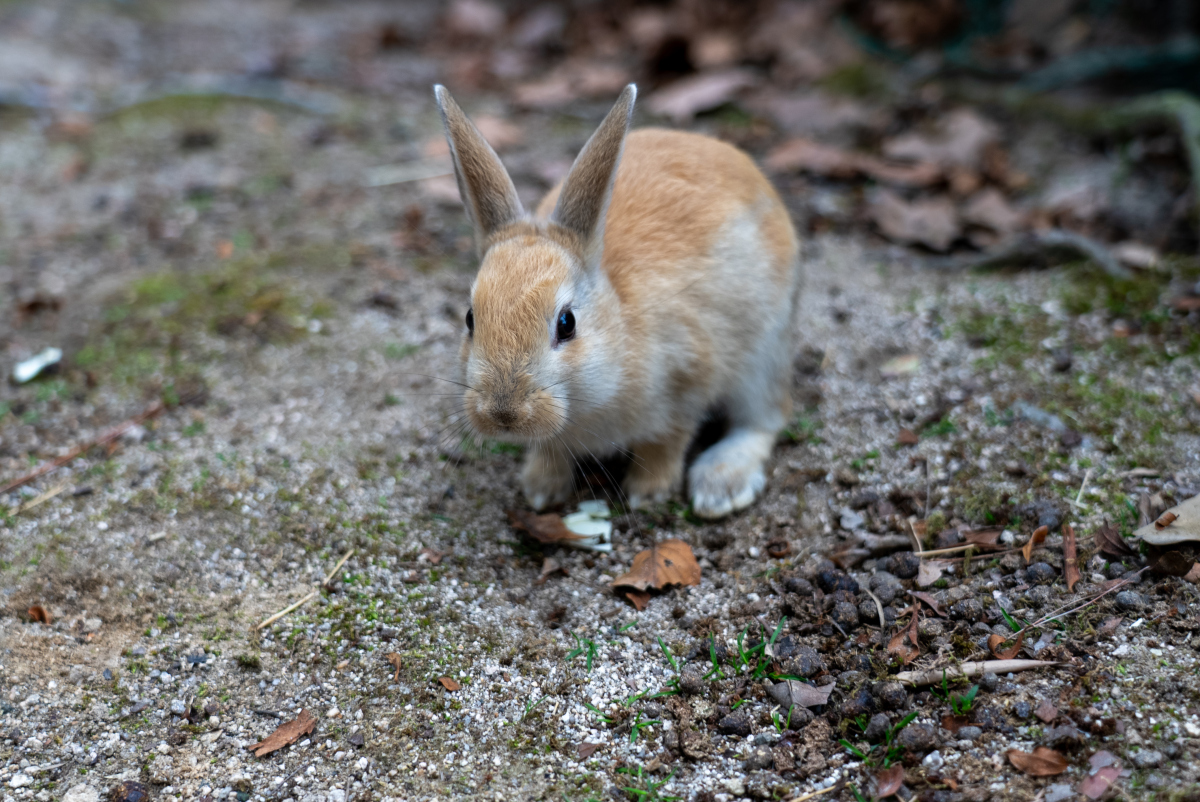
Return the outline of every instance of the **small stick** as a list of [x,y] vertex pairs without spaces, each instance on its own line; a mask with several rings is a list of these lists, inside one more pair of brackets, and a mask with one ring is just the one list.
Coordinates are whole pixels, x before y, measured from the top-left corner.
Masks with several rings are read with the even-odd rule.
[[0,487],[0,496],[22,486],[69,463],[96,446],[103,445],[115,440],[137,425],[160,414],[165,409],[161,402],[153,405],[142,413],[126,421],[94,440],[73,449],[68,453],[41,467]]
[[1088,468],[1085,473],[1085,475],[1073,505],[1077,508],[1086,509],[1087,505],[1082,504],[1081,500],[1092,474],[1092,469]]
[[343,556],[331,571],[323,580],[322,585],[328,585],[332,580],[338,571],[355,552],[353,548]]
[[878,597],[868,589],[864,587],[862,589],[875,603],[878,614],[881,629],[886,629],[886,626],[884,612],[882,604]]
[[279,612],[271,616],[258,625],[255,629],[260,630],[268,626],[294,610],[300,607],[318,595],[319,591],[313,591],[308,595]]
[[897,681],[915,686],[939,683],[944,676],[948,679],[952,678],[981,676],[986,673],[994,673],[998,674],[1021,671],[1050,666],[1059,665],[1059,662],[1021,659],[1012,660],[993,660],[973,662],[966,662],[944,669],[900,672],[891,678]]
[[800,796],[794,797],[786,802],[802,802],[829,793],[844,789],[845,783],[836,783],[824,789],[804,794]]
[[10,514],[17,515],[36,507],[60,494],[71,485],[71,481],[69,480],[14,508]]
[[914,553],[919,557],[923,556],[924,554],[923,548],[920,539],[916,533],[915,526],[915,521],[910,521],[910,533],[912,536],[915,546]]

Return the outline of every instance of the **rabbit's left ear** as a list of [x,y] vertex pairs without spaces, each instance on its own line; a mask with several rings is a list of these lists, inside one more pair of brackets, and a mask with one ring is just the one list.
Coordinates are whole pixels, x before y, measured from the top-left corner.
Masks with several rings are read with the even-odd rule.
[[481,256],[487,238],[499,229],[522,218],[525,214],[512,181],[495,152],[443,86],[437,85],[434,89],[452,156],[460,194],[475,229],[477,250]]
[[629,84],[622,92],[616,103],[581,151],[564,182],[550,220],[578,235],[584,244],[586,262],[592,266],[599,264],[603,246],[605,219],[625,138],[630,126],[637,91],[635,84]]

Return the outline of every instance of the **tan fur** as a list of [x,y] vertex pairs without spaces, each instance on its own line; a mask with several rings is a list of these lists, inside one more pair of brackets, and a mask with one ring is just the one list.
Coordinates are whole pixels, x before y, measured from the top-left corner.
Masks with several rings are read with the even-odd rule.
[[[503,218],[513,212],[502,167],[483,157],[473,125],[444,111],[465,203],[474,211],[483,259],[471,294],[476,333],[462,344],[466,416],[480,434],[528,443],[531,449],[523,475],[524,492],[537,507],[564,500],[570,489],[569,458],[628,449],[634,454],[625,489],[637,502],[661,499],[680,483],[685,450],[701,419],[715,407],[723,407],[732,421],[730,435],[697,459],[688,478],[697,512],[715,517],[750,503],[766,481],[761,468],[775,432],[789,415],[791,336],[799,272],[797,240],[788,215],[773,188],[745,154],[728,145],[699,135],[652,128],[625,135],[635,92],[630,87],[589,142],[565,182],[543,198],[536,217]],[[575,318],[576,336],[561,343],[554,338],[558,316],[569,306]]]

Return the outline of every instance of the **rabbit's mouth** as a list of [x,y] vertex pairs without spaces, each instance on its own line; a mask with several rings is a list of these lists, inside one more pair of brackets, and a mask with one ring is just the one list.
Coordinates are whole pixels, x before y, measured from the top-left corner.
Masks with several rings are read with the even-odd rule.
[[552,438],[562,430],[566,423],[566,410],[561,401],[553,398],[544,391],[526,392],[481,392],[470,388],[464,395],[464,406],[467,417],[477,434],[486,437],[516,443],[525,443]]

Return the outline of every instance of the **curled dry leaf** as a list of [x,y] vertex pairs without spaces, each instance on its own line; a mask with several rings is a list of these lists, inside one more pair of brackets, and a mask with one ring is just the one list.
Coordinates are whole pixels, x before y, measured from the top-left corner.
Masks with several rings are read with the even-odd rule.
[[1121,558],[1135,556],[1135,552],[1120,535],[1119,528],[1107,521],[1094,532],[1094,541],[1098,549],[1104,554],[1115,557]]
[[937,165],[929,163],[910,165],[890,162],[868,154],[849,151],[805,138],[794,138],[782,144],[769,153],[764,162],[767,169],[775,172],[802,171],[826,177],[844,179],[865,176],[884,183],[908,187],[924,187],[935,183],[942,178],[942,171]]
[[882,770],[876,775],[877,787],[875,796],[882,799],[895,794],[900,790],[904,780],[904,770],[902,765],[897,764]]
[[1030,776],[1036,777],[1053,776],[1060,774],[1067,769],[1068,763],[1065,757],[1053,749],[1043,746],[1037,746],[1033,753],[1027,753],[1020,750],[1010,749],[1005,753],[1007,758],[1017,769]]
[[627,589],[623,594],[638,611],[645,610],[648,605],[651,595],[649,592],[632,589]]
[[393,682],[398,681],[400,670],[402,666],[402,660],[400,655],[394,651],[384,656],[387,662],[394,667],[395,671]]
[[914,446],[920,443],[919,437],[913,430],[906,428],[902,428],[898,434],[896,440],[896,444],[903,446]]
[[782,539],[770,541],[766,546],[766,550],[769,556],[774,559],[781,559],[787,556],[791,553],[791,547],[789,541]]
[[921,587],[927,587],[931,585],[940,578],[947,564],[939,561],[922,560],[919,566],[916,581],[917,585]]
[[1173,512],[1168,511],[1163,513],[1154,523],[1155,528],[1160,531],[1171,525],[1179,517]]
[[1108,636],[1113,634],[1122,622],[1122,617],[1118,616],[1114,616],[1105,620],[1097,630],[1097,635],[1102,636]]
[[591,757],[595,752],[601,748],[602,744],[598,743],[585,742],[578,745],[577,750],[580,759],[585,760]]
[[1186,577],[1193,569],[1194,561],[1186,557],[1180,551],[1168,551],[1159,555],[1151,564],[1151,570],[1167,576]]
[[245,747],[254,751],[256,757],[262,757],[277,750],[294,743],[302,736],[310,734],[314,730],[317,720],[306,709],[302,709],[295,719],[280,725],[274,732],[265,739]]
[[680,79],[650,95],[645,103],[652,113],[669,117],[678,124],[686,123],[698,113],[716,108],[732,100],[742,90],[756,82],[754,74],[744,69],[733,68],[722,70],[700,73]]
[[956,734],[958,730],[970,723],[969,717],[962,715],[955,715],[947,714],[942,717],[941,722],[941,726],[952,734]]
[[1200,584],[1200,561],[1192,564],[1190,570],[1182,577],[1187,581],[1193,584]]
[[924,245],[935,251],[946,252],[961,232],[960,222],[955,204],[947,197],[941,196],[908,201],[892,191],[881,188],[876,192],[869,205],[869,215],[885,237],[900,243]]
[[920,655],[919,643],[917,630],[919,617],[918,608],[914,605],[910,622],[906,627],[891,638],[888,643],[887,651],[901,658],[904,665],[909,664]]
[[52,617],[49,611],[41,605],[33,605],[28,608],[27,613],[32,621],[48,625],[52,623]]
[[642,591],[650,589],[661,589],[670,585],[690,586],[700,584],[701,570],[689,544],[677,539],[668,539],[640,552],[634,558],[630,571],[614,580],[611,586],[616,587],[626,586]]
[[1022,632],[1017,635],[1016,641],[1013,646],[1008,649],[1001,650],[999,647],[1008,640],[1003,636],[998,634],[989,635],[988,644],[989,649],[995,657],[1001,660],[1010,660],[1015,658],[1023,645],[1024,633]]
[[999,537],[1003,530],[999,528],[986,529],[963,532],[961,534],[965,543],[977,546],[982,550],[996,549],[1001,548],[998,543]]
[[1064,576],[1069,592],[1073,592],[1074,587],[1082,577],[1078,565],[1077,543],[1074,530],[1070,524],[1063,524],[1063,537]]
[[438,679],[438,681],[447,691],[452,692],[460,690],[462,685],[452,678],[447,676],[443,676]]
[[528,534],[535,540],[544,544],[567,543],[583,538],[570,531],[566,526],[561,516],[553,513],[539,515],[525,510],[508,510],[507,513],[511,526]]
[[543,565],[539,576],[535,583],[539,585],[544,584],[550,576],[556,573],[561,573],[566,576],[569,576],[569,571],[556,560],[552,558],[546,557],[543,561]]
[[818,687],[807,683],[795,680],[783,680],[769,685],[766,689],[769,696],[786,710],[794,706],[810,708],[827,704],[830,695],[835,687],[834,683]]
[[940,606],[936,599],[931,594],[920,591],[908,591],[909,595],[928,605],[933,611],[937,615],[944,618],[948,617],[946,613]]
[[1034,549],[1044,541],[1049,531],[1048,526],[1039,526],[1033,533],[1029,540],[1022,549],[1022,554],[1027,564],[1031,561],[1032,553]]
[[1055,720],[1059,714],[1058,708],[1047,699],[1043,699],[1034,712],[1035,715],[1044,723],[1049,724]]

